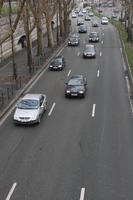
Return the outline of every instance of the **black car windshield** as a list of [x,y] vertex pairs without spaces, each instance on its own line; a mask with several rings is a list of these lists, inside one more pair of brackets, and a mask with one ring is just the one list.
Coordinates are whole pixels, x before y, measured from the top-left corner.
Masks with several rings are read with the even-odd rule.
[[68,82],[68,86],[78,86],[83,85],[83,81],[80,79],[72,79]]
[[18,104],[18,108],[21,109],[37,109],[39,105],[39,104],[38,100],[24,99],[25,100],[20,100],[22,101]]
[[91,32],[93,33],[90,33],[90,37],[97,37],[99,35],[95,32]]
[[61,64],[61,59],[56,59],[52,61],[52,64]]

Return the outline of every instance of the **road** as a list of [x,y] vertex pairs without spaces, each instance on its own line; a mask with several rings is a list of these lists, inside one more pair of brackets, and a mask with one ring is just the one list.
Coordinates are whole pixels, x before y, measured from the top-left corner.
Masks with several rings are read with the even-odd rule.
[[[61,72],[52,72],[48,70],[33,87],[30,92],[47,94],[48,98],[48,109],[44,115],[39,126],[14,126],[12,119],[13,113],[9,116],[5,122],[0,128],[0,199],[3,200],[54,200],[120,200],[129,200],[133,199],[133,192],[132,188],[133,184],[133,117],[129,100],[126,82],[123,67],[123,62],[118,34],[115,28],[111,24],[97,28],[100,34],[100,41],[97,45],[97,55],[96,59],[82,59],[82,51],[88,40],[87,34],[81,34],[81,42],[79,47],[66,47],[62,52],[66,61],[66,68]],[[87,78],[87,94],[85,99],[65,99],[64,94],[65,83],[73,74],[84,74]],[[91,22],[86,22],[89,31],[92,30]],[[73,19],[73,27],[76,27],[76,19]]]

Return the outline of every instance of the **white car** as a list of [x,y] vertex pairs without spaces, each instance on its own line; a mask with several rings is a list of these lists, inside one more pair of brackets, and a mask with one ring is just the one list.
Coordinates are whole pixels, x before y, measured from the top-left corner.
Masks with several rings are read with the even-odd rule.
[[107,17],[102,17],[101,24],[105,25],[109,23],[107,22],[109,22]]
[[47,98],[45,94],[26,94],[20,101],[17,105],[14,115],[13,119],[16,124],[31,124],[40,123],[40,120],[43,113],[46,110],[47,106]]
[[77,16],[75,12],[72,12],[72,18],[76,18]]
[[89,14],[89,17],[93,17],[94,16],[93,12],[89,12],[88,16]]
[[85,14],[87,12],[86,9],[83,9],[82,12],[83,13]]

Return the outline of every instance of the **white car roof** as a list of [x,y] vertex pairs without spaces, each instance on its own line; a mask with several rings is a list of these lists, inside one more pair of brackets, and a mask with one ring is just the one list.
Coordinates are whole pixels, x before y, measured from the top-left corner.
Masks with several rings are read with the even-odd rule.
[[94,45],[90,45],[88,44],[84,47],[88,48],[89,47],[94,47]]
[[42,94],[27,94],[21,99],[34,99],[39,100],[41,95],[45,96],[46,98],[46,95]]

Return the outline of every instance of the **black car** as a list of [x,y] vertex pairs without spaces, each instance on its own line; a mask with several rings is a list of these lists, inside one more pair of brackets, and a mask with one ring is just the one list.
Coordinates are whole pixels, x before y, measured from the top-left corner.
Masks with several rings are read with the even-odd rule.
[[68,46],[78,46],[79,44],[79,39],[77,37],[71,36],[68,40]]
[[86,89],[87,82],[85,77],[82,75],[74,75],[76,76],[72,76],[68,82],[67,84],[66,82],[65,95],[67,97],[80,97],[84,98],[85,97]]
[[83,58],[96,58],[96,53],[95,46],[93,45],[86,45],[86,46],[83,52]]
[[79,27],[79,31],[77,32],[82,33],[87,33],[87,29],[85,25],[80,25]]
[[60,71],[64,68],[65,64],[65,61],[63,56],[58,56],[54,58],[51,63],[49,67],[49,68],[52,72],[52,70],[58,71],[59,69]]
[[99,42],[99,36],[97,32],[91,32],[89,35],[89,42]]

